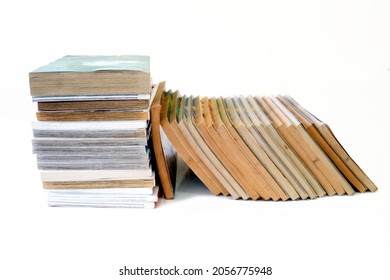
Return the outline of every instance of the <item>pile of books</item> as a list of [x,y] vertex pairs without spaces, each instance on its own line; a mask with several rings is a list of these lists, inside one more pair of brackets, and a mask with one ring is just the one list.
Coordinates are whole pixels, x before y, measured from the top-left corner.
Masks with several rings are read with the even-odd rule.
[[154,208],[158,199],[158,190],[152,165],[153,155],[150,137],[150,105],[157,88],[151,85],[149,56],[66,56],[30,73],[30,88],[33,101],[37,103],[36,119],[32,122],[33,134],[33,151],[37,156],[38,168],[41,172],[43,187],[48,192],[48,205],[53,206],[127,207]]
[[[158,184],[162,186],[164,197],[168,199],[174,198],[177,153],[214,195],[230,196],[235,199],[289,200],[306,199],[336,195],[351,195],[356,192],[377,191],[375,185],[343,148],[329,127],[289,96],[248,96],[217,98],[182,96],[177,92],[165,91],[165,82],[152,86],[149,56],[66,56],[30,73],[30,88],[33,101],[37,104],[36,120],[32,122],[33,134],[33,151],[37,157],[38,168],[41,172],[43,187],[47,192],[49,206],[131,207],[154,208],[158,200],[159,190]],[[157,166],[158,178],[154,174]]]
[[[336,138],[329,127],[291,98],[287,96],[253,97],[214,98],[185,96],[180,96],[179,92],[165,91],[155,96],[159,99],[160,124],[170,143],[185,162],[213,194],[229,196],[235,199],[270,200],[282,200],[313,199],[318,197],[349,194],[357,192],[376,191],[377,187],[351,158]],[[159,173],[165,168],[162,156],[158,161]],[[165,192],[170,192],[172,185],[162,183]],[[165,173],[170,173],[167,168]]]

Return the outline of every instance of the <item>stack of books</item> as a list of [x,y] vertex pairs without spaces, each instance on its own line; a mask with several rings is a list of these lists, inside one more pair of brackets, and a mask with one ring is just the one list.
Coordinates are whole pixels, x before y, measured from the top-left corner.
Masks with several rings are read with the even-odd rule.
[[53,206],[127,207],[154,208],[158,197],[158,190],[152,165],[153,157],[150,128],[150,105],[158,88],[151,85],[149,56],[66,56],[30,73],[30,88],[33,101],[37,103],[36,120],[32,122],[33,136],[33,151],[37,156],[38,168],[41,172],[43,187],[48,192],[48,205]]
[[[159,98],[160,124],[167,138],[184,161],[214,195],[230,196],[235,199],[270,200],[279,201],[306,199],[313,199],[318,197],[338,195],[351,195],[356,192],[376,191],[377,187],[351,158],[336,138],[330,128],[289,96],[265,97],[255,96],[224,98],[204,98],[188,96],[180,96],[179,92],[164,91]],[[171,192],[172,184],[161,183],[165,192]],[[164,168],[163,156],[157,162],[160,169]],[[165,173],[170,173],[167,167]]]

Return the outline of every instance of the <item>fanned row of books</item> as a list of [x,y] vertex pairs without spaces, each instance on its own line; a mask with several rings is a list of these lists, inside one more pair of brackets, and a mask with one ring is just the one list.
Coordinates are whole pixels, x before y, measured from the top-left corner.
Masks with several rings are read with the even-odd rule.
[[151,141],[150,114],[150,106],[157,88],[152,86],[150,74],[150,62],[148,56],[66,56],[30,73],[30,88],[33,101],[37,103],[36,120],[32,122],[33,136],[33,152],[37,157],[38,168],[41,172],[43,187],[48,192],[48,205],[53,206],[125,207],[155,208],[159,190],[152,165],[153,157]]
[[[152,112],[152,126],[161,127],[167,139],[184,161],[214,195],[230,196],[235,199],[270,200],[282,200],[313,199],[318,197],[338,195],[351,195],[356,192],[377,191],[376,186],[352,159],[338,141],[328,125],[318,119],[289,96],[256,96],[216,98],[181,96],[178,92],[166,91],[161,87],[157,93]],[[157,159],[160,176],[168,178],[171,173],[159,141],[160,137],[152,139],[156,142],[155,149],[160,155]],[[170,180],[161,180],[166,198],[172,198],[174,186]]]

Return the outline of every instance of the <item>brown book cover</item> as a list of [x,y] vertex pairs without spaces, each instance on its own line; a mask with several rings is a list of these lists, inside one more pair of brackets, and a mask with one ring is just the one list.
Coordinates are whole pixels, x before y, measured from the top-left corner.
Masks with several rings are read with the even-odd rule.
[[124,111],[120,110],[105,111],[101,110],[94,111],[38,111],[36,114],[37,120],[42,121],[104,121],[127,120],[149,120],[150,116],[148,110],[139,111],[129,110]]
[[89,110],[125,110],[147,110],[149,106],[149,100],[140,100],[135,99],[131,100],[105,100],[83,101],[73,101],[51,102],[37,102],[39,111],[66,111]]
[[160,183],[163,190],[164,197],[167,199],[171,199],[174,198],[175,192],[176,170],[177,166],[177,158],[176,151],[168,139],[160,124],[160,119],[162,114],[166,114],[166,111],[163,111],[161,105],[162,101],[163,93],[165,89],[165,82],[161,82],[158,86],[156,94],[152,102],[151,107],[151,116],[152,138],[153,148],[156,160],[157,167],[157,171],[160,179]]
[[43,188],[46,189],[89,189],[112,188],[131,188],[148,187],[152,187],[156,186],[154,177],[149,179],[142,179],[120,180],[105,180],[83,181],[43,181]]

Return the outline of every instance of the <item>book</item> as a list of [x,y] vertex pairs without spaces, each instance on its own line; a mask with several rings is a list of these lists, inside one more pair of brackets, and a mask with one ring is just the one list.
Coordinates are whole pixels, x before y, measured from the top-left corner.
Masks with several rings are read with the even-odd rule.
[[151,177],[139,178],[134,178],[126,180],[107,180],[73,181],[75,180],[69,181],[43,181],[42,183],[44,189],[91,189],[128,188],[126,189],[133,188],[137,188],[152,187],[156,186],[155,176],[149,176]]
[[33,136],[36,138],[131,138],[138,138],[146,140],[149,134],[149,130],[150,128],[146,120],[134,120],[132,121],[91,121],[87,122],[83,121],[72,121],[68,122],[64,121],[59,122],[57,121],[33,121],[31,125],[33,132]]
[[144,110],[148,109],[149,105],[149,100],[145,99],[144,100],[134,99],[124,99],[122,100],[115,99],[111,100],[96,100],[86,101],[88,100],[80,101],[68,101],[58,102],[54,101],[50,102],[37,102],[38,110],[41,111],[66,111],[89,110],[112,110],[116,109],[129,110]]
[[153,179],[154,175],[153,171],[151,167],[147,169],[140,169],[106,170],[45,170],[41,171],[41,178],[43,182],[69,182],[88,181],[111,180],[126,180]]
[[165,87],[165,82],[160,82],[157,88],[156,94],[150,108],[151,112],[151,119],[152,139],[158,173],[163,194],[166,199],[173,199],[175,192],[176,175],[177,161],[177,155],[175,150],[165,134],[160,124],[161,114],[162,112],[161,107],[161,101]]
[[88,56],[82,55],[76,56],[68,55],[50,63],[33,71],[29,75],[31,96],[49,96],[54,95],[61,96],[111,94],[149,94],[151,86],[150,69],[150,60],[149,56],[132,55],[108,56]]
[[48,205],[56,207],[60,206],[65,207],[63,206],[92,207],[101,207],[103,208],[108,207],[113,208],[117,207],[126,208],[154,208],[156,203],[158,200],[158,187],[152,188],[136,188],[128,189],[124,188],[114,189],[92,189],[74,190],[70,189],[66,190],[46,190],[48,201]]
[[84,120],[93,121],[105,121],[128,120],[149,120],[150,116],[148,110],[83,110],[76,111],[40,111],[36,113],[37,119],[40,121],[80,121]]
[[84,95],[86,94],[70,95],[59,95],[37,96],[32,96],[32,101],[40,103],[44,102],[48,103],[49,102],[74,102],[95,101],[112,101],[117,100],[115,101],[130,100],[145,100],[149,101],[151,97],[150,93],[140,94],[135,93],[133,94],[110,94],[104,93],[102,94],[92,94]]

